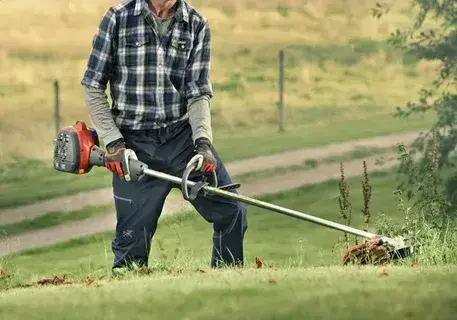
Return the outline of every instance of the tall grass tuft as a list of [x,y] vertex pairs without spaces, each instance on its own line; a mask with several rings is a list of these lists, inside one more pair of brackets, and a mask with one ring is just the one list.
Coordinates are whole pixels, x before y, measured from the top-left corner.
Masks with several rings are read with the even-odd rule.
[[400,173],[406,176],[407,180],[401,184],[399,189],[394,192],[398,199],[398,209],[403,215],[403,223],[399,224],[383,215],[377,219],[377,231],[388,236],[402,235],[407,238],[414,251],[414,259],[422,265],[436,265],[457,264],[457,225],[452,216],[452,208],[446,200],[445,192],[442,187],[442,180],[439,174],[438,165],[438,141],[436,134],[429,147],[425,158],[426,164],[415,162],[411,155],[403,145],[399,145]]

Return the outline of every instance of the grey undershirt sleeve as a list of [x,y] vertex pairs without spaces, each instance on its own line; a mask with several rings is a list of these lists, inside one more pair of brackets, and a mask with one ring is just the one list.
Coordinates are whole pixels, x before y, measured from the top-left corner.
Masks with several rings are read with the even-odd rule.
[[208,139],[211,143],[213,142],[211,122],[210,105],[210,98],[207,96],[203,96],[198,98],[192,99],[188,102],[188,110],[189,122],[191,126],[192,130],[192,138],[194,142],[199,138],[204,138]]
[[123,137],[115,123],[113,118],[111,112],[108,101],[106,92],[101,89],[85,86],[83,86],[86,105],[88,109],[89,115],[96,129],[100,139],[106,146],[111,142],[112,142]]
[[[89,115],[102,141],[106,145],[122,137],[120,132],[113,119],[105,91],[101,89],[91,87],[83,86],[86,104],[88,109]],[[199,138],[204,137],[213,142],[211,122],[210,105],[210,99],[207,95],[201,97],[189,100],[188,105],[188,112],[189,120],[192,130],[192,138],[194,142]]]

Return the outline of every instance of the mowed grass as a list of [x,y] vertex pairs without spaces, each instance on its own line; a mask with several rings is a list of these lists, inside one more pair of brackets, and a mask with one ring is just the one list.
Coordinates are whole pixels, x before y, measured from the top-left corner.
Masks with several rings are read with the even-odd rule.
[[167,319],[344,319],[352,320],[379,319],[455,319],[457,294],[455,290],[457,283],[457,268],[430,268],[390,267],[382,270],[378,268],[363,268],[321,267],[317,268],[288,268],[273,270],[261,270],[188,272],[180,274],[159,274],[122,281],[103,281],[85,285],[23,289],[0,293],[0,316],[6,319],[81,319],[81,310],[87,319],[161,319],[166,315]]
[[[44,318],[74,319],[82,317],[78,310],[84,310],[84,317],[92,319],[125,319],[135,314],[135,319],[149,319],[162,318],[165,313],[169,319],[325,319],[394,319],[455,319],[457,295],[455,291],[457,270],[454,266],[433,267],[404,265],[383,267],[341,267],[342,247],[334,244],[342,238],[341,233],[292,218],[251,207],[249,211],[249,229],[246,239],[246,268],[234,270],[210,270],[209,263],[211,240],[211,227],[194,213],[168,217],[161,219],[153,247],[150,265],[153,272],[148,275],[137,276],[133,275],[118,279],[109,278],[112,256],[110,246],[111,232],[70,241],[0,259],[0,268],[3,272],[3,285],[36,284],[31,287],[5,290],[0,285],[0,317],[11,319],[40,319]],[[338,191],[337,180],[262,198],[267,201],[333,220],[339,221],[337,202]],[[395,176],[391,173],[378,173],[371,176],[373,191],[373,218],[383,212],[399,221],[394,194]],[[354,215],[354,226],[362,226],[360,178],[349,179]],[[37,280],[54,275],[67,276],[67,282],[82,280],[70,285],[49,287],[36,285]],[[259,270],[255,262],[257,256],[265,263]]]
[[[414,13],[407,2],[396,3],[385,18],[379,21],[371,17],[370,8],[375,7],[376,1],[311,0],[306,2],[291,0],[278,2],[273,0],[236,2],[230,3],[219,0],[198,0],[190,2],[210,19],[213,32],[213,50],[212,77],[215,95],[212,106],[212,113],[216,144],[227,161],[234,159],[320,144],[388,133],[421,129],[429,126],[434,121],[434,116],[419,117],[407,122],[392,119],[392,114],[396,107],[418,97],[418,90],[432,81],[436,65],[419,61],[415,57],[405,56],[387,45],[385,39],[394,29],[408,27]],[[0,148],[0,163],[14,160],[14,156],[49,159],[52,154],[52,140],[55,134],[53,112],[53,80],[59,80],[61,87],[61,125],[69,125],[80,119],[89,122],[80,83],[86,64],[92,38],[104,11],[119,0],[88,1],[84,0],[75,2],[42,0],[38,3],[30,0],[20,2],[8,1],[1,3],[0,24],[2,43],[0,51],[0,133],[2,140]],[[285,49],[285,107],[286,134],[277,134],[278,68],[277,56],[280,49]]]
[[[342,233],[293,218],[250,206],[248,210],[248,231],[246,237],[246,261],[248,266],[255,266],[255,257],[261,257],[267,265],[274,265],[278,267],[308,267],[329,266],[341,263],[343,251],[339,241],[343,239]],[[71,277],[84,277],[90,275],[105,275],[109,273],[112,260],[111,243],[113,231],[73,240],[48,247],[35,249],[1,258],[4,264],[14,267],[14,272],[20,279],[35,279],[46,276],[67,274]],[[161,269],[190,269],[203,268],[209,265],[212,230],[211,226],[194,212],[161,218],[154,240],[150,262],[151,267]],[[302,188],[293,191],[260,198],[266,201],[342,223],[338,207],[338,181],[330,181],[325,183]],[[393,173],[377,173],[372,175],[373,195],[372,211],[373,218],[382,213],[399,221],[396,198],[393,193],[395,182]],[[361,178],[351,178],[350,182],[353,211],[353,224],[364,228],[362,212],[363,202],[361,195]]]

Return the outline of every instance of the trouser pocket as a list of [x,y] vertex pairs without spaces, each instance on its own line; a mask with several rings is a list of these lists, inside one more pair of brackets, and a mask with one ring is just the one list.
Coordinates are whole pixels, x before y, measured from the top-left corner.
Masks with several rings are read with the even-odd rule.
[[114,195],[114,200],[116,209],[119,215],[124,215],[124,213],[127,213],[134,209],[135,206],[134,203],[133,199],[128,198],[119,196],[115,194]]
[[120,196],[115,194],[114,199],[116,210],[117,219],[116,236],[119,239],[123,241],[129,242],[134,239],[136,221],[138,214],[138,203],[133,199],[125,197]]

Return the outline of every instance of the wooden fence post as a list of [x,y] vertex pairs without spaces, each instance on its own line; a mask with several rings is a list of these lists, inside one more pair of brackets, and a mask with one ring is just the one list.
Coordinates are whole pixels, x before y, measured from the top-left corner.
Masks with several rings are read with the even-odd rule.
[[60,129],[60,88],[59,81],[57,80],[55,80],[54,85],[55,97],[54,116],[55,125],[56,135]]
[[280,49],[279,54],[279,101],[278,105],[279,117],[279,130],[280,132],[284,132],[284,81],[284,51]]

